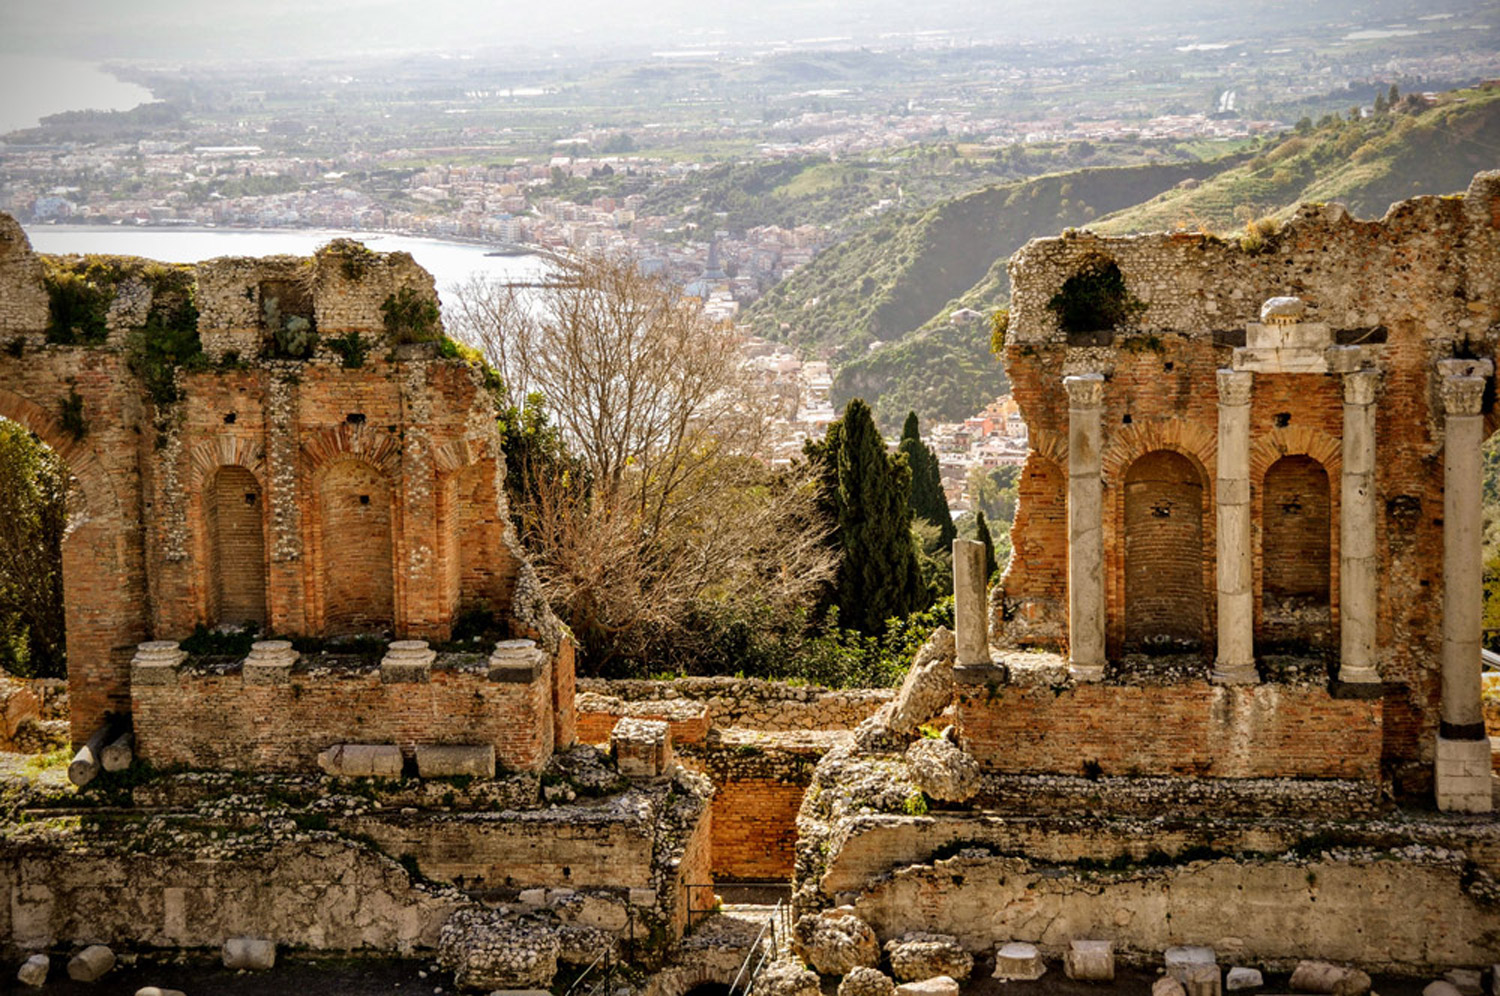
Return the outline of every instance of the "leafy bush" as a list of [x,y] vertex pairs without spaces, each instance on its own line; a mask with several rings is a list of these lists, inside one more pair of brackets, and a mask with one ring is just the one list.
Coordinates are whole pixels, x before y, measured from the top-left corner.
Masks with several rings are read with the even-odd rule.
[[347,369],[356,369],[363,366],[369,352],[370,344],[356,331],[352,330],[341,336],[328,340],[328,347],[341,357],[343,367]]
[[1145,309],[1145,305],[1129,292],[1118,264],[1104,256],[1095,256],[1085,261],[1076,272],[1065,280],[1061,288],[1048,302],[1048,308],[1058,315],[1060,325],[1065,333],[1083,333],[1106,332],[1128,323]]
[[381,306],[385,329],[397,343],[404,344],[429,342],[439,339],[441,332],[439,308],[432,299],[418,293],[409,287],[403,287],[396,294],[388,296]]

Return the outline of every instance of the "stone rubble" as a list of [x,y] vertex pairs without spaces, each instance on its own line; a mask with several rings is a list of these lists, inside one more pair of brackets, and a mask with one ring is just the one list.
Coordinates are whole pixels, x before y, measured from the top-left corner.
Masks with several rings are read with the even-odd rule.
[[504,913],[480,909],[469,908],[457,910],[442,927],[439,938],[439,963],[454,974],[456,985],[462,989],[503,989],[548,987],[556,974],[561,946],[557,931],[546,924],[530,918],[511,917]]
[[798,919],[793,930],[794,952],[808,962],[814,970],[823,975],[846,975],[856,967],[872,968],[879,964],[880,952],[878,940],[873,930],[850,909],[840,908],[813,914],[807,914]]
[[837,996],[894,996],[896,988],[894,981],[876,968],[855,965],[842,979],[837,990]]
[[939,975],[925,980],[905,983],[896,987],[896,996],[958,996],[960,989],[958,981],[946,975]]
[[982,773],[975,759],[946,737],[924,738],[915,741],[907,750],[905,757],[912,779],[920,790],[929,797],[942,802],[963,803],[973,798],[980,790],[982,783]]
[[1176,978],[1170,975],[1164,975],[1156,980],[1152,987],[1151,996],[1186,996],[1186,990],[1182,983]]
[[1367,974],[1356,969],[1336,965],[1326,962],[1306,960],[1298,962],[1288,985],[1297,991],[1335,996],[1361,996],[1370,990],[1371,980]]
[[1465,996],[1481,996],[1483,990],[1480,970],[1474,969],[1453,968],[1443,974],[1443,980],[1449,982]]
[[1460,990],[1452,984],[1443,980],[1437,980],[1428,984],[1422,991],[1422,996],[1461,996]]
[[792,961],[778,961],[767,968],[755,983],[758,996],[820,996],[821,991],[820,982],[817,974]]
[[50,958],[45,954],[38,953],[30,956],[20,967],[17,972],[17,980],[24,985],[39,988],[45,984],[50,966]]
[[913,733],[921,725],[939,716],[951,703],[955,686],[953,672],[956,649],[954,632],[940,626],[919,649],[896,697],[890,705],[878,711],[875,718],[884,718],[884,725],[897,733]]
[[1175,946],[1167,949],[1164,954],[1165,971],[1168,976],[1184,984],[1187,970],[1190,966],[1206,964],[1216,965],[1216,954],[1212,948],[1201,946]]
[[972,972],[973,958],[952,935],[921,932],[912,932],[886,942],[885,948],[895,978],[903,982],[913,982],[940,976],[946,976],[959,981],[966,980]]
[[1236,992],[1260,987],[1264,984],[1262,973],[1256,969],[1238,966],[1234,966],[1228,970],[1225,980],[1225,990],[1231,992]]

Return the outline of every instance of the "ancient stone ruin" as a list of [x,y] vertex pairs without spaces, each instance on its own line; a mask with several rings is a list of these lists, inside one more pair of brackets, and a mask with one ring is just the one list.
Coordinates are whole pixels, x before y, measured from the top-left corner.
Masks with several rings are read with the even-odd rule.
[[[954,543],[955,630],[939,629],[915,657],[902,689],[834,691],[728,678],[574,683],[571,635],[549,612],[509,523],[492,381],[441,336],[431,279],[406,257],[335,242],[310,259],[221,259],[182,269],[99,261],[114,282],[92,325],[45,284],[43,270],[94,265],[35,257],[15,222],[0,216],[0,410],[60,453],[76,485],[64,555],[75,793],[34,784],[19,791],[0,856],[0,922],[15,960],[100,946],[220,951],[263,964],[278,949],[423,953],[471,989],[546,988],[563,972],[626,960],[651,969],[650,996],[753,976],[758,991],[814,993],[824,971],[850,996],[955,994],[968,977],[1114,979],[1117,965],[1164,968],[1158,996],[1214,995],[1261,972],[1298,972],[1304,991],[1361,993],[1372,970],[1418,975],[1490,965],[1500,942],[1500,836],[1480,690],[1480,445],[1500,424],[1491,383],[1500,342],[1500,173],[1480,174],[1463,197],[1415,199],[1368,223],[1315,204],[1255,248],[1193,233],[1108,239],[1077,231],[1031,243],[1011,261],[1013,303],[1004,362],[1031,433],[1008,569],[990,591],[979,544]],[[789,883],[796,927],[763,909],[714,912],[716,885]],[[250,623],[268,637],[233,655],[184,650],[189,636]],[[5,738],[45,708],[46,690],[0,688]],[[144,349],[140,332],[167,328],[198,338],[186,355]],[[500,635],[481,643],[452,640],[461,619],[479,615]],[[99,806],[81,825],[48,813]],[[166,308],[188,285],[195,313]]]

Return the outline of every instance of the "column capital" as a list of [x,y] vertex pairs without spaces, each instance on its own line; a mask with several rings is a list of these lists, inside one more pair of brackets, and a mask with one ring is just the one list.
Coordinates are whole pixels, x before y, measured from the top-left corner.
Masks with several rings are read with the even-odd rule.
[[1482,376],[1445,376],[1440,383],[1440,392],[1445,412],[1449,416],[1475,416],[1481,413],[1483,396],[1488,379]]
[[1373,404],[1381,376],[1380,371],[1373,369],[1363,369],[1342,374],[1344,404],[1349,405],[1364,406]]
[[1102,406],[1102,395],[1105,378],[1102,373],[1094,372],[1063,377],[1063,384],[1069,396],[1070,407],[1079,408],[1097,408]]
[[1219,404],[1242,406],[1250,403],[1254,377],[1252,372],[1221,368],[1217,372],[1217,383]]

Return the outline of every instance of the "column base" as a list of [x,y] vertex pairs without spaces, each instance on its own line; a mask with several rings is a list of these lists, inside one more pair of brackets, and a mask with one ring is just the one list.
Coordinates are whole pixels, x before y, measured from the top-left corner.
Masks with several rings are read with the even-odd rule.
[[1435,792],[1438,808],[1443,811],[1484,813],[1492,811],[1491,743],[1487,738],[1475,740],[1451,740],[1438,736],[1437,746]]
[[1078,683],[1102,681],[1104,677],[1105,665],[1101,663],[1097,664],[1085,664],[1069,661],[1069,676]]
[[1340,683],[1349,684],[1379,684],[1382,680],[1378,672],[1372,665],[1355,666],[1347,665],[1341,665],[1339,669],[1337,679]]
[[1233,663],[1222,661],[1216,661],[1211,676],[1212,682],[1219,684],[1252,684],[1259,683],[1259,677],[1253,661],[1247,662]]

